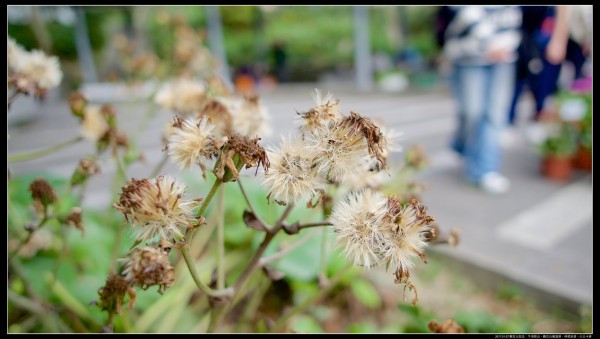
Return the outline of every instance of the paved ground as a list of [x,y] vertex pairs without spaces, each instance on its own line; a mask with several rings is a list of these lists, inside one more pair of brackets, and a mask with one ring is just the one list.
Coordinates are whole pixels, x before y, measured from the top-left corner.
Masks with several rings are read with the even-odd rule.
[[[488,195],[464,183],[460,176],[460,163],[446,147],[454,127],[454,103],[443,88],[431,91],[399,94],[356,92],[350,85],[330,82],[315,84],[290,84],[262,94],[262,100],[270,110],[274,134],[264,138],[264,144],[278,141],[279,135],[293,133],[295,112],[313,107],[310,91],[316,86],[340,99],[343,112],[353,111],[385,121],[386,125],[403,132],[402,145],[421,144],[430,159],[431,166],[419,175],[418,180],[429,185],[422,198],[443,229],[459,228],[463,234],[458,248],[435,247],[434,252],[452,259],[449,264],[480,282],[497,286],[505,281],[517,282],[528,295],[547,306],[556,306],[575,313],[579,304],[592,305],[593,254],[592,243],[592,174],[578,172],[569,184],[553,184],[539,176],[539,157],[523,136],[527,118],[523,113],[519,127],[504,144],[504,173],[512,179],[513,187],[508,194],[501,196]],[[36,120],[17,126],[13,125],[13,116],[9,118],[7,155],[39,149],[78,136],[78,122],[69,115],[66,103],[56,96],[41,106],[26,100],[16,102],[9,115],[31,114],[37,116]],[[117,106],[120,124],[132,135],[140,134],[139,145],[144,152],[148,163],[132,166],[129,176],[148,176],[152,168],[162,157],[159,134],[169,117],[169,113],[159,111],[142,134],[144,105],[123,102]],[[34,160],[10,164],[11,171],[22,173],[45,170],[60,175],[69,175],[73,169],[75,161],[93,150],[92,143],[83,142],[49,156]],[[86,205],[104,206],[110,199],[108,185],[99,178],[89,183],[95,194],[86,196]],[[110,95],[110,87],[89,92],[99,101]],[[524,113],[532,107],[526,97],[518,109]],[[119,90],[119,96],[126,99],[130,95]],[[168,165],[166,171],[177,171],[172,165]],[[108,166],[102,173],[112,172]]]

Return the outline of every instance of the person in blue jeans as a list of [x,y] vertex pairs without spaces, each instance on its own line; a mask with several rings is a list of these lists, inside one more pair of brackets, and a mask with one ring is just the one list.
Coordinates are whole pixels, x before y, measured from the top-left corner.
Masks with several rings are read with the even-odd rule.
[[515,64],[517,56],[516,51],[520,41],[521,12],[517,6],[449,6],[451,17],[445,30],[443,52],[452,65],[451,84],[458,108],[458,123],[451,147],[464,158],[466,180],[480,187],[487,192],[497,194],[508,192],[510,186],[510,180],[500,173],[501,157],[500,135],[506,124],[506,115],[509,109],[514,89],[514,80]]
[[542,118],[545,114],[546,99],[556,93],[558,89],[558,81],[561,69],[561,64],[568,52],[574,63],[576,72],[576,78],[578,78],[584,60],[578,53],[577,44],[570,40],[570,49],[567,50],[568,32],[568,8],[564,6],[521,6],[523,20],[521,28],[522,38],[518,51],[515,89],[509,110],[508,119],[509,124],[516,125],[516,107],[523,89],[528,86],[533,95],[535,104],[534,121]]

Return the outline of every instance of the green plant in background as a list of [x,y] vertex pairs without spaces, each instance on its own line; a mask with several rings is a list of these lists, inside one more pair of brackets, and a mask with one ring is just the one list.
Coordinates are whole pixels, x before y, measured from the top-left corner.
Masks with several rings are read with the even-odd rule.
[[580,144],[585,148],[591,151],[593,142],[592,138],[593,132],[593,123],[592,119],[591,100],[591,96],[590,96],[589,104],[590,109],[586,111],[585,115],[581,121],[580,128],[580,132],[578,140]]
[[538,147],[539,152],[544,156],[566,157],[570,157],[575,153],[577,146],[577,134],[575,128],[570,124],[563,122],[559,122],[556,130],[551,132],[551,133]]

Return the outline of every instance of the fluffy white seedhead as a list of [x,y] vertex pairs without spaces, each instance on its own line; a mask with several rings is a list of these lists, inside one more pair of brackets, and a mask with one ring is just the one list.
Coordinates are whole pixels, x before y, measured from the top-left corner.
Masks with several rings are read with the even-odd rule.
[[211,159],[216,153],[218,149],[212,133],[214,126],[208,122],[208,118],[197,119],[191,118],[184,119],[176,117],[169,135],[167,149],[169,155],[176,164],[182,169],[188,168],[197,164],[204,168],[204,166],[201,162],[202,158]]
[[322,178],[316,170],[314,154],[307,149],[300,138],[289,138],[283,138],[280,148],[272,148],[267,150],[268,157],[270,161],[269,173],[265,175],[263,183],[269,191],[269,197],[277,201],[285,203],[293,203],[301,199],[309,199],[316,195],[319,189],[323,188],[324,182]]
[[109,126],[106,120],[101,111],[101,107],[88,105],[85,109],[83,118],[81,122],[81,132],[84,137],[89,140],[96,142],[104,136],[109,129]]
[[168,109],[180,114],[187,115],[198,111],[204,106],[207,95],[205,86],[201,83],[187,78],[183,78],[165,84],[160,88],[155,97],[155,103],[166,109]]
[[369,190],[364,190],[350,193],[346,198],[335,205],[330,216],[330,220],[334,228],[337,245],[343,249],[346,256],[352,260],[354,264],[368,268],[375,266],[380,263],[380,258],[378,253],[380,240],[382,236],[381,227],[387,214],[387,199],[382,193]]

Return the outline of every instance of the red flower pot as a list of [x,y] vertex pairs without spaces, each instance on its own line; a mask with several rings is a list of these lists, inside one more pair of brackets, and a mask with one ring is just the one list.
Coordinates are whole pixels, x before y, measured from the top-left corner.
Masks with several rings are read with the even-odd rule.
[[592,168],[592,157],[591,150],[579,145],[576,153],[573,158],[573,167],[577,169],[585,170],[586,171],[591,172]]
[[550,180],[558,182],[566,182],[570,180],[572,173],[572,161],[570,157],[560,156],[554,156],[550,155],[543,158],[541,166],[542,174]]

